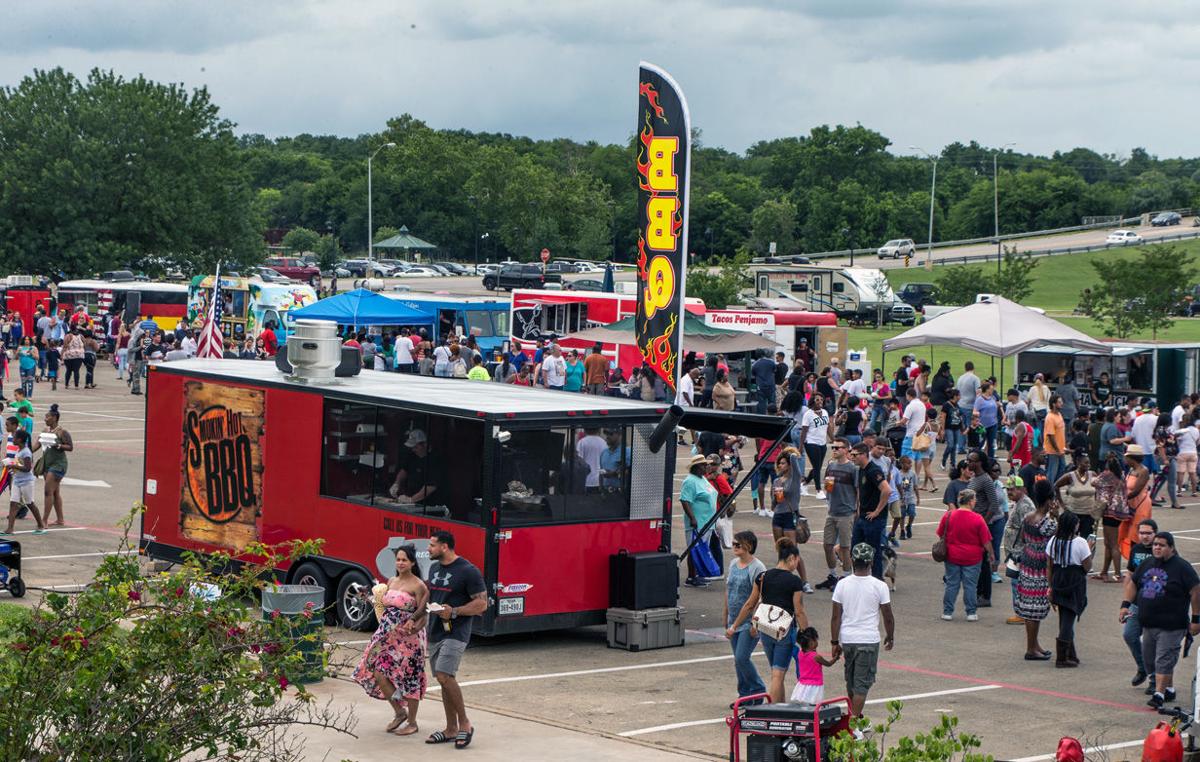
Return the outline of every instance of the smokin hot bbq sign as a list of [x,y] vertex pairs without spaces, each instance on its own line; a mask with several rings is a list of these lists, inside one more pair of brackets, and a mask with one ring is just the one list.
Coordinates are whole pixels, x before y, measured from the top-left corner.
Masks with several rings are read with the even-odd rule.
[[236,550],[257,539],[256,522],[261,505],[262,443],[264,412],[264,396],[263,391],[190,381],[185,384],[183,426],[183,481],[181,499],[181,523],[184,537]]
[[690,160],[690,118],[683,94],[671,77],[661,68],[642,62],[639,73],[638,143],[636,165],[639,187],[638,257],[637,261],[639,294],[635,324],[636,341],[644,361],[674,390],[676,384],[682,335],[681,313],[685,288]]

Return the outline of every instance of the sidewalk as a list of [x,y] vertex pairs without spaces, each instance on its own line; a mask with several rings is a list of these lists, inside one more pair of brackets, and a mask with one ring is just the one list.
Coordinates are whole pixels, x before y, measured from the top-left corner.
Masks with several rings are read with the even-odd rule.
[[[325,730],[296,728],[309,739],[304,752],[312,759],[353,760],[360,762],[389,761],[420,753],[424,759],[463,759],[451,744],[436,746],[423,744],[429,734],[444,727],[444,713],[440,702],[433,693],[422,702],[418,719],[421,732],[413,736],[397,737],[382,730],[393,716],[387,703],[368,698],[359,686],[340,680],[328,679],[308,687],[320,703],[331,698],[337,708],[353,707],[357,722],[354,731],[358,738]],[[583,759],[601,762],[624,762],[634,757],[641,762],[679,762],[703,757],[684,753],[677,754],[647,745],[512,717],[499,713],[467,708],[476,732],[468,751],[472,760],[557,759]]]

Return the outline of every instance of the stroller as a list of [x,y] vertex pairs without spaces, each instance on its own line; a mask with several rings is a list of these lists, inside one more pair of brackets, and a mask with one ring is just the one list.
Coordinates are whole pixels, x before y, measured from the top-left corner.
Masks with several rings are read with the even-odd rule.
[[903,441],[906,435],[906,428],[902,425],[896,425],[886,430],[885,435],[897,457],[899,456],[902,450]]
[[26,591],[26,587],[20,575],[21,561],[21,550],[20,543],[15,541],[0,542],[0,590],[6,590],[15,598],[23,597]]

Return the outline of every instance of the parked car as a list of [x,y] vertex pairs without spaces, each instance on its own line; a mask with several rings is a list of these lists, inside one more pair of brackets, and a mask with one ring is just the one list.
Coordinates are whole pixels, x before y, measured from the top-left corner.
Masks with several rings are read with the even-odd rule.
[[1111,244],[1127,245],[1128,244],[1142,243],[1144,240],[1139,234],[1131,230],[1116,230],[1108,235],[1106,239],[1106,243]]
[[603,291],[603,282],[596,279],[584,278],[566,282],[563,287],[567,290],[586,291]]
[[877,254],[879,259],[890,258],[896,259],[914,254],[916,249],[915,242],[911,239],[894,239],[888,241],[882,246],[877,249]]
[[293,280],[281,274],[277,271],[269,267],[255,267],[252,272],[263,281],[267,283],[271,283],[286,284],[293,283]]
[[548,263],[545,267],[546,273],[574,273],[581,272],[575,263],[560,261]]
[[394,272],[394,277],[407,278],[419,278],[442,277],[441,273],[435,269],[426,265],[414,265],[403,271]]
[[936,303],[936,290],[934,284],[930,283],[925,283],[913,282],[905,285],[898,294],[900,300],[910,305],[916,310],[921,310],[925,304]]
[[1151,226],[1161,226],[1180,225],[1182,219],[1180,214],[1176,212],[1162,212],[1154,217],[1151,221]]
[[585,273],[600,273],[604,271],[604,268],[596,263],[588,261],[579,261],[574,263],[576,266],[576,272]]
[[483,286],[489,290],[523,288],[542,288],[548,283],[562,283],[562,275],[555,272],[544,272],[542,264],[514,264],[504,266],[497,273],[485,275],[482,280]]
[[447,270],[454,276],[469,275],[470,273],[467,267],[458,263],[442,261],[432,263],[432,264]]
[[378,262],[392,268],[392,275],[397,275],[401,272],[410,268],[412,264],[403,260],[385,258],[376,260]]
[[352,276],[357,277],[376,277],[380,278],[393,276],[394,267],[385,264],[380,260],[354,259],[348,259],[342,263],[345,268],[349,270]]
[[498,272],[501,267],[501,265],[494,263],[483,263],[476,266],[475,270],[475,274],[480,276]]
[[274,257],[266,259],[265,266],[288,278],[305,282],[314,287],[319,287],[321,280],[321,274],[318,267],[307,264],[302,259],[291,257]]

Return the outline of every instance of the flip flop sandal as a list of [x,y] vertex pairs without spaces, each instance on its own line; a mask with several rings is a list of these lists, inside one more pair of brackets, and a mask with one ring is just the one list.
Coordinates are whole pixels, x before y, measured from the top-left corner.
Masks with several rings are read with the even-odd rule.
[[458,732],[454,740],[455,749],[464,749],[469,746],[473,737],[474,729],[473,726],[470,730]]
[[416,734],[419,730],[418,726],[414,725],[409,725],[404,728],[405,729],[389,731],[392,734],[398,736],[407,736]]
[[436,731],[428,737],[425,741],[426,744],[439,744],[448,743],[456,740],[455,738],[446,736],[444,732],[440,731]]
[[409,718],[406,710],[402,714],[396,715],[390,723],[386,727],[386,732],[392,732]]

